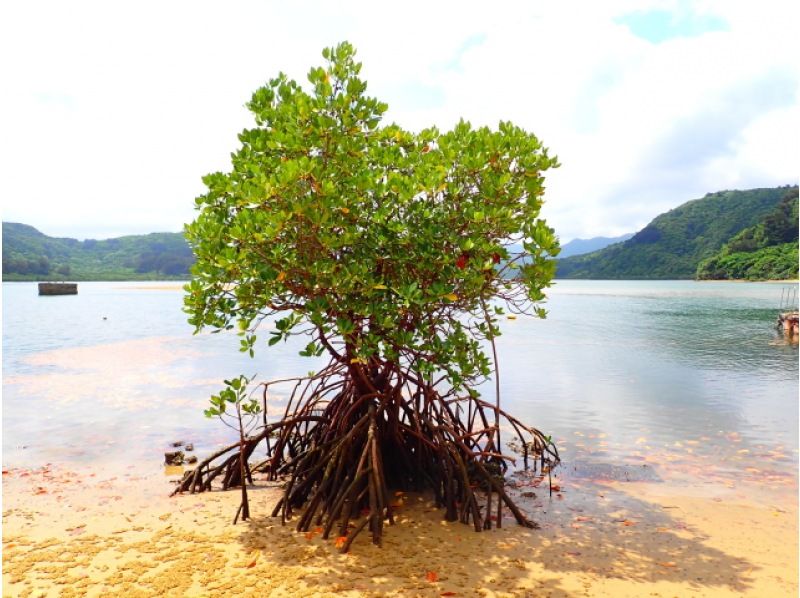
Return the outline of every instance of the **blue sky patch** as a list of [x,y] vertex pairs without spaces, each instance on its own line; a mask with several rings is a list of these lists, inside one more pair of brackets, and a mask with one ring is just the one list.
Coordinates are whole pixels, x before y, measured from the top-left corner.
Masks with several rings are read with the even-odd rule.
[[656,44],[672,39],[695,37],[712,31],[729,31],[728,24],[721,18],[711,15],[698,15],[687,11],[681,14],[662,10],[655,10],[643,12],[636,12],[617,18],[614,22],[627,26],[634,35]]

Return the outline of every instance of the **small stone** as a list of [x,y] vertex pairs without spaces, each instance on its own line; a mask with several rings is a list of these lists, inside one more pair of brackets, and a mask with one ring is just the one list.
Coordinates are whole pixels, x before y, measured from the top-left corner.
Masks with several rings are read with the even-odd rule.
[[175,448],[183,446],[184,442],[185,441],[178,440],[180,441],[175,441],[171,443],[171,447],[177,447]]
[[184,448],[188,452],[195,450],[193,444],[189,443],[190,444],[186,444]]
[[189,464],[193,464],[197,462],[198,460],[198,458],[194,455],[189,455],[186,461]]

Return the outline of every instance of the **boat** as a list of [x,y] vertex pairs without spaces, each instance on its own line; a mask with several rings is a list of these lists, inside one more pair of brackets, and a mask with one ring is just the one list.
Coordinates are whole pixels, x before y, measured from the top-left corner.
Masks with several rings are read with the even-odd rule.
[[38,283],[38,293],[40,296],[45,295],[76,295],[78,292],[77,283],[49,282]]

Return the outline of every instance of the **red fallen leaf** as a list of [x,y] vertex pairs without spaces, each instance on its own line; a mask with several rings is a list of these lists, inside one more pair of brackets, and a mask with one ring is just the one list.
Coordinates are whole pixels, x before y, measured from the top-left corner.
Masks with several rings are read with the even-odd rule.
[[247,566],[247,568],[251,568],[255,567],[257,560],[257,558],[254,558]]
[[2,470],[2,475],[7,475],[11,472],[9,470],[5,469]]
[[625,526],[634,526],[638,524],[634,521],[633,521],[626,519],[622,519],[624,520],[616,520],[613,522],[620,523]]
[[552,484],[551,486],[551,490],[557,492],[561,491],[561,489],[560,485],[556,484]]
[[314,533],[318,533],[318,534],[323,532],[324,530],[324,528],[322,527],[315,527],[313,530]]
[[430,146],[426,144],[421,150],[421,153],[426,153],[430,151]]
[[438,573],[433,571],[428,571],[425,577],[427,581],[432,583],[438,581]]
[[306,532],[304,535],[307,540],[312,540],[314,536],[314,533],[312,532]]
[[446,591],[441,593],[440,592],[440,596],[454,596],[458,595],[454,592],[450,591]]
[[571,552],[565,552],[566,555],[573,556],[580,556],[582,553],[578,551],[573,551]]
[[467,255],[462,254],[457,258],[456,263],[456,267],[463,270],[466,266],[468,261]]
[[38,487],[34,493],[36,495],[46,494],[48,492],[47,489],[46,489],[42,487]]
[[658,564],[663,567],[672,568],[676,567],[677,566],[675,562],[659,562]]
[[335,546],[336,548],[340,548],[344,545],[347,540],[347,536],[340,536],[335,539]]
[[557,493],[557,495],[556,495],[559,500],[563,499],[563,495],[561,493]]
[[588,516],[579,516],[575,517],[575,522],[586,522],[593,521],[593,518]]

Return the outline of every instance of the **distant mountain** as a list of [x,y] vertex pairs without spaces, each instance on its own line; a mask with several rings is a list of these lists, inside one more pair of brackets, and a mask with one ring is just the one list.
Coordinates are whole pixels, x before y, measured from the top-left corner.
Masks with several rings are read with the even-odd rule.
[[558,260],[557,278],[622,279],[690,279],[695,277],[699,263],[717,253],[725,243],[745,228],[756,225],[779,204],[785,194],[798,187],[785,187],[711,192],[701,199],[692,200],[659,216],[628,240],[594,252]]
[[576,255],[581,255],[602,249],[610,245],[628,240],[633,236],[634,232],[616,237],[595,237],[588,239],[582,239],[578,238],[570,241],[562,246],[558,258],[562,259]]
[[156,233],[128,236],[105,240],[88,240],[80,241],[70,238],[56,238],[45,235],[33,227],[25,224],[2,222],[2,268],[3,280],[125,280],[148,279],[184,279],[189,277],[189,268],[194,260],[192,252],[181,233]]
[[794,188],[785,194],[778,206],[757,224],[741,231],[725,244],[717,254],[701,262],[697,271],[697,279],[745,279],[749,280],[794,279],[798,278],[798,226],[800,222],[798,216],[798,189]]

